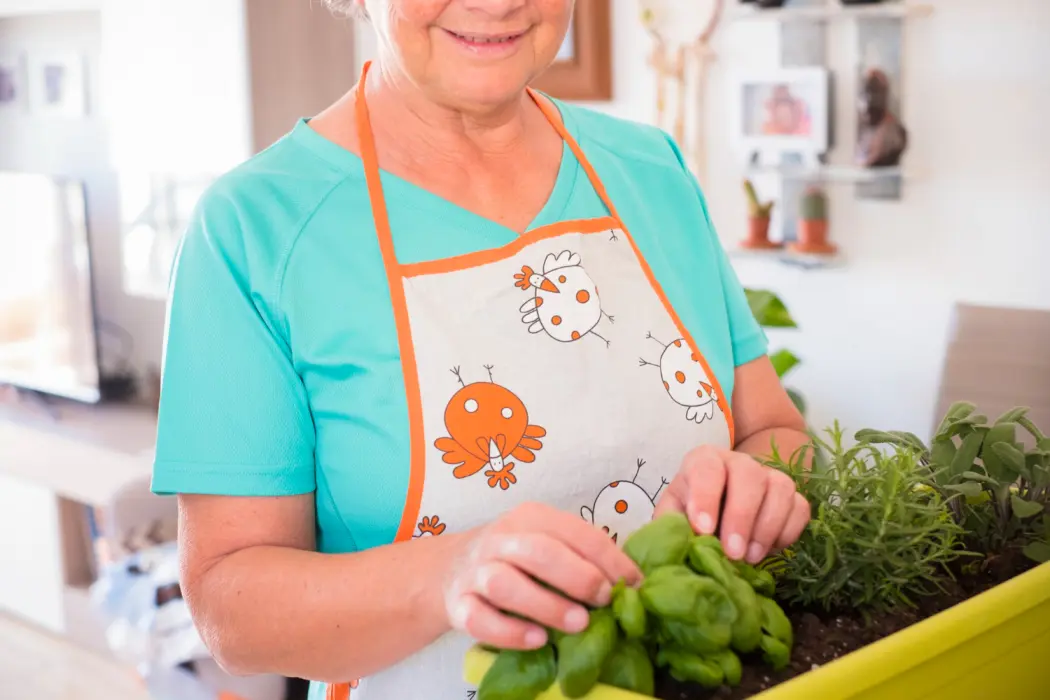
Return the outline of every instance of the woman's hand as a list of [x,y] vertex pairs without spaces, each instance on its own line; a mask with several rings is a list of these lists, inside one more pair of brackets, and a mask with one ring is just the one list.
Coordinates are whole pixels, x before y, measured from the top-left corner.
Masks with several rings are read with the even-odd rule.
[[717,525],[725,553],[732,559],[743,559],[752,564],[758,563],[771,551],[789,546],[799,538],[811,516],[810,506],[804,497],[798,493],[791,478],[779,471],[761,465],[749,455],[704,445],[687,455],[680,470],[660,499],[654,517],[666,512],[681,512],[686,514],[695,530],[702,534],[714,534]]
[[545,626],[573,634],[582,630],[589,624],[589,614],[584,605],[601,606],[609,603],[612,587],[621,577],[632,585],[641,580],[641,573],[632,561],[602,532],[577,516],[541,504],[524,504],[467,538],[461,555],[452,565],[444,590],[445,607],[450,625],[481,642],[501,648],[528,649],[541,647],[547,640]]

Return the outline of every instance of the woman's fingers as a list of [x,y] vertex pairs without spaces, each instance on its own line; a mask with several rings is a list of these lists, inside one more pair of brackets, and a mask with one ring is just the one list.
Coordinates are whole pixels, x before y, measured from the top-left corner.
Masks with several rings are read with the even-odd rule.
[[809,522],[812,516],[812,509],[806,498],[802,494],[795,492],[793,498],[792,508],[788,519],[781,532],[775,544],[776,549],[782,549],[790,546],[798,541]]
[[505,615],[476,594],[467,593],[458,596],[450,602],[449,619],[453,628],[466,634],[481,642],[498,648],[509,649],[535,649],[543,646],[547,641],[547,632],[537,624]]
[[[528,505],[517,508],[514,517],[504,530],[509,532],[540,533],[561,542],[578,556],[597,567],[604,575],[610,586],[622,578],[630,585],[641,581],[641,573],[636,564],[603,532],[576,516],[554,508],[540,505]],[[547,571],[553,568],[546,564]]]
[[809,508],[804,498],[798,495],[792,480],[777,470],[762,466],[748,455],[712,447],[702,447],[691,452],[657,505],[654,517],[670,512],[683,512],[688,516],[695,530],[703,534],[713,534],[717,528],[726,554],[733,559],[758,562],[775,548],[782,547],[797,540],[809,519]]
[[756,564],[763,560],[780,538],[796,504],[795,498],[796,492],[793,480],[783,473],[770,470],[767,474],[766,480],[767,484],[765,494],[752,531],[745,558],[748,563]]
[[768,471],[750,457],[739,453],[730,453],[725,460],[727,476],[726,496],[720,531],[723,547],[728,557],[739,560],[744,558],[760,508],[764,499],[768,483]]
[[721,453],[715,448],[704,447],[693,451],[687,456],[679,472],[672,481],[657,505],[654,517],[658,517],[668,512],[681,512],[687,515],[694,529],[701,534],[714,534],[718,523],[722,497],[726,482],[726,474],[725,465]]
[[494,561],[479,566],[475,573],[474,591],[499,610],[517,614],[551,628],[556,628],[568,633],[576,633],[586,628],[589,621],[588,611],[580,604],[569,600],[550,589],[545,588],[513,565],[504,562]]
[[608,603],[612,584],[608,576],[596,565],[583,557],[563,542],[545,534],[505,534],[492,537],[479,548],[477,555],[479,560],[502,560],[541,580],[575,600],[595,606],[602,606]]

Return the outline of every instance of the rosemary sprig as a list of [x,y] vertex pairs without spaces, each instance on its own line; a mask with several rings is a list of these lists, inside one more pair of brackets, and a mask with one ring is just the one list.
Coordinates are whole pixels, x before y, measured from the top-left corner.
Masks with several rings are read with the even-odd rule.
[[[913,606],[917,598],[932,593],[950,573],[945,565],[965,554],[961,544],[964,531],[952,516],[949,503],[932,482],[920,449],[904,440],[885,451],[867,443],[848,448],[843,445],[843,431],[837,422],[827,433],[828,440],[813,435],[812,444],[786,460],[775,450],[768,464],[791,475],[814,508],[811,524],[796,544],[766,564],[778,579],[778,597],[801,606],[819,605],[828,610],[852,609],[876,613],[901,606]],[[813,455],[811,470],[803,468],[811,451]]]

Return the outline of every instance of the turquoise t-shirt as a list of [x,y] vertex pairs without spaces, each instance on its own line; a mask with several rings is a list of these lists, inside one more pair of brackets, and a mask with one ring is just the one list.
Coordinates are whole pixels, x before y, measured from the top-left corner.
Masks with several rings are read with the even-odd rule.
[[[275,497],[315,492],[319,550],[326,552],[352,552],[387,544],[395,538],[409,486],[409,420],[393,310],[360,158],[323,138],[301,120],[285,138],[218,180],[202,199],[178,253],[172,277],[153,489],[160,494],[191,493]],[[567,128],[585,152],[675,311],[702,350],[725,395],[732,396],[734,368],[764,355],[767,345],[711,224],[702,194],[670,138],[660,130],[557,102]],[[430,261],[503,246],[517,237],[514,231],[454,205],[385,171],[381,176],[398,260],[403,264]],[[567,145],[554,190],[530,228],[609,214]]]

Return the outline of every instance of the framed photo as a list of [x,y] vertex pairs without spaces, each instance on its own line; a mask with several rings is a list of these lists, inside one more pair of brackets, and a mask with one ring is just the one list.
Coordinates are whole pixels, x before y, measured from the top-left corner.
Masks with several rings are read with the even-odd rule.
[[830,76],[826,69],[819,67],[783,68],[770,71],[742,74],[733,81],[734,91],[731,102],[734,114],[734,132],[739,148],[749,153],[804,153],[818,156],[828,150],[830,138]]
[[0,54],[0,114],[6,114],[24,111],[28,104],[25,58],[22,54],[6,54]]
[[87,112],[84,57],[77,53],[61,54],[51,54],[29,55],[29,95],[32,112],[37,115],[52,115],[66,117],[82,117]]
[[608,101],[612,98],[611,15],[610,0],[576,0],[575,7],[569,30],[553,64],[533,83],[533,87],[559,99],[587,101]]

